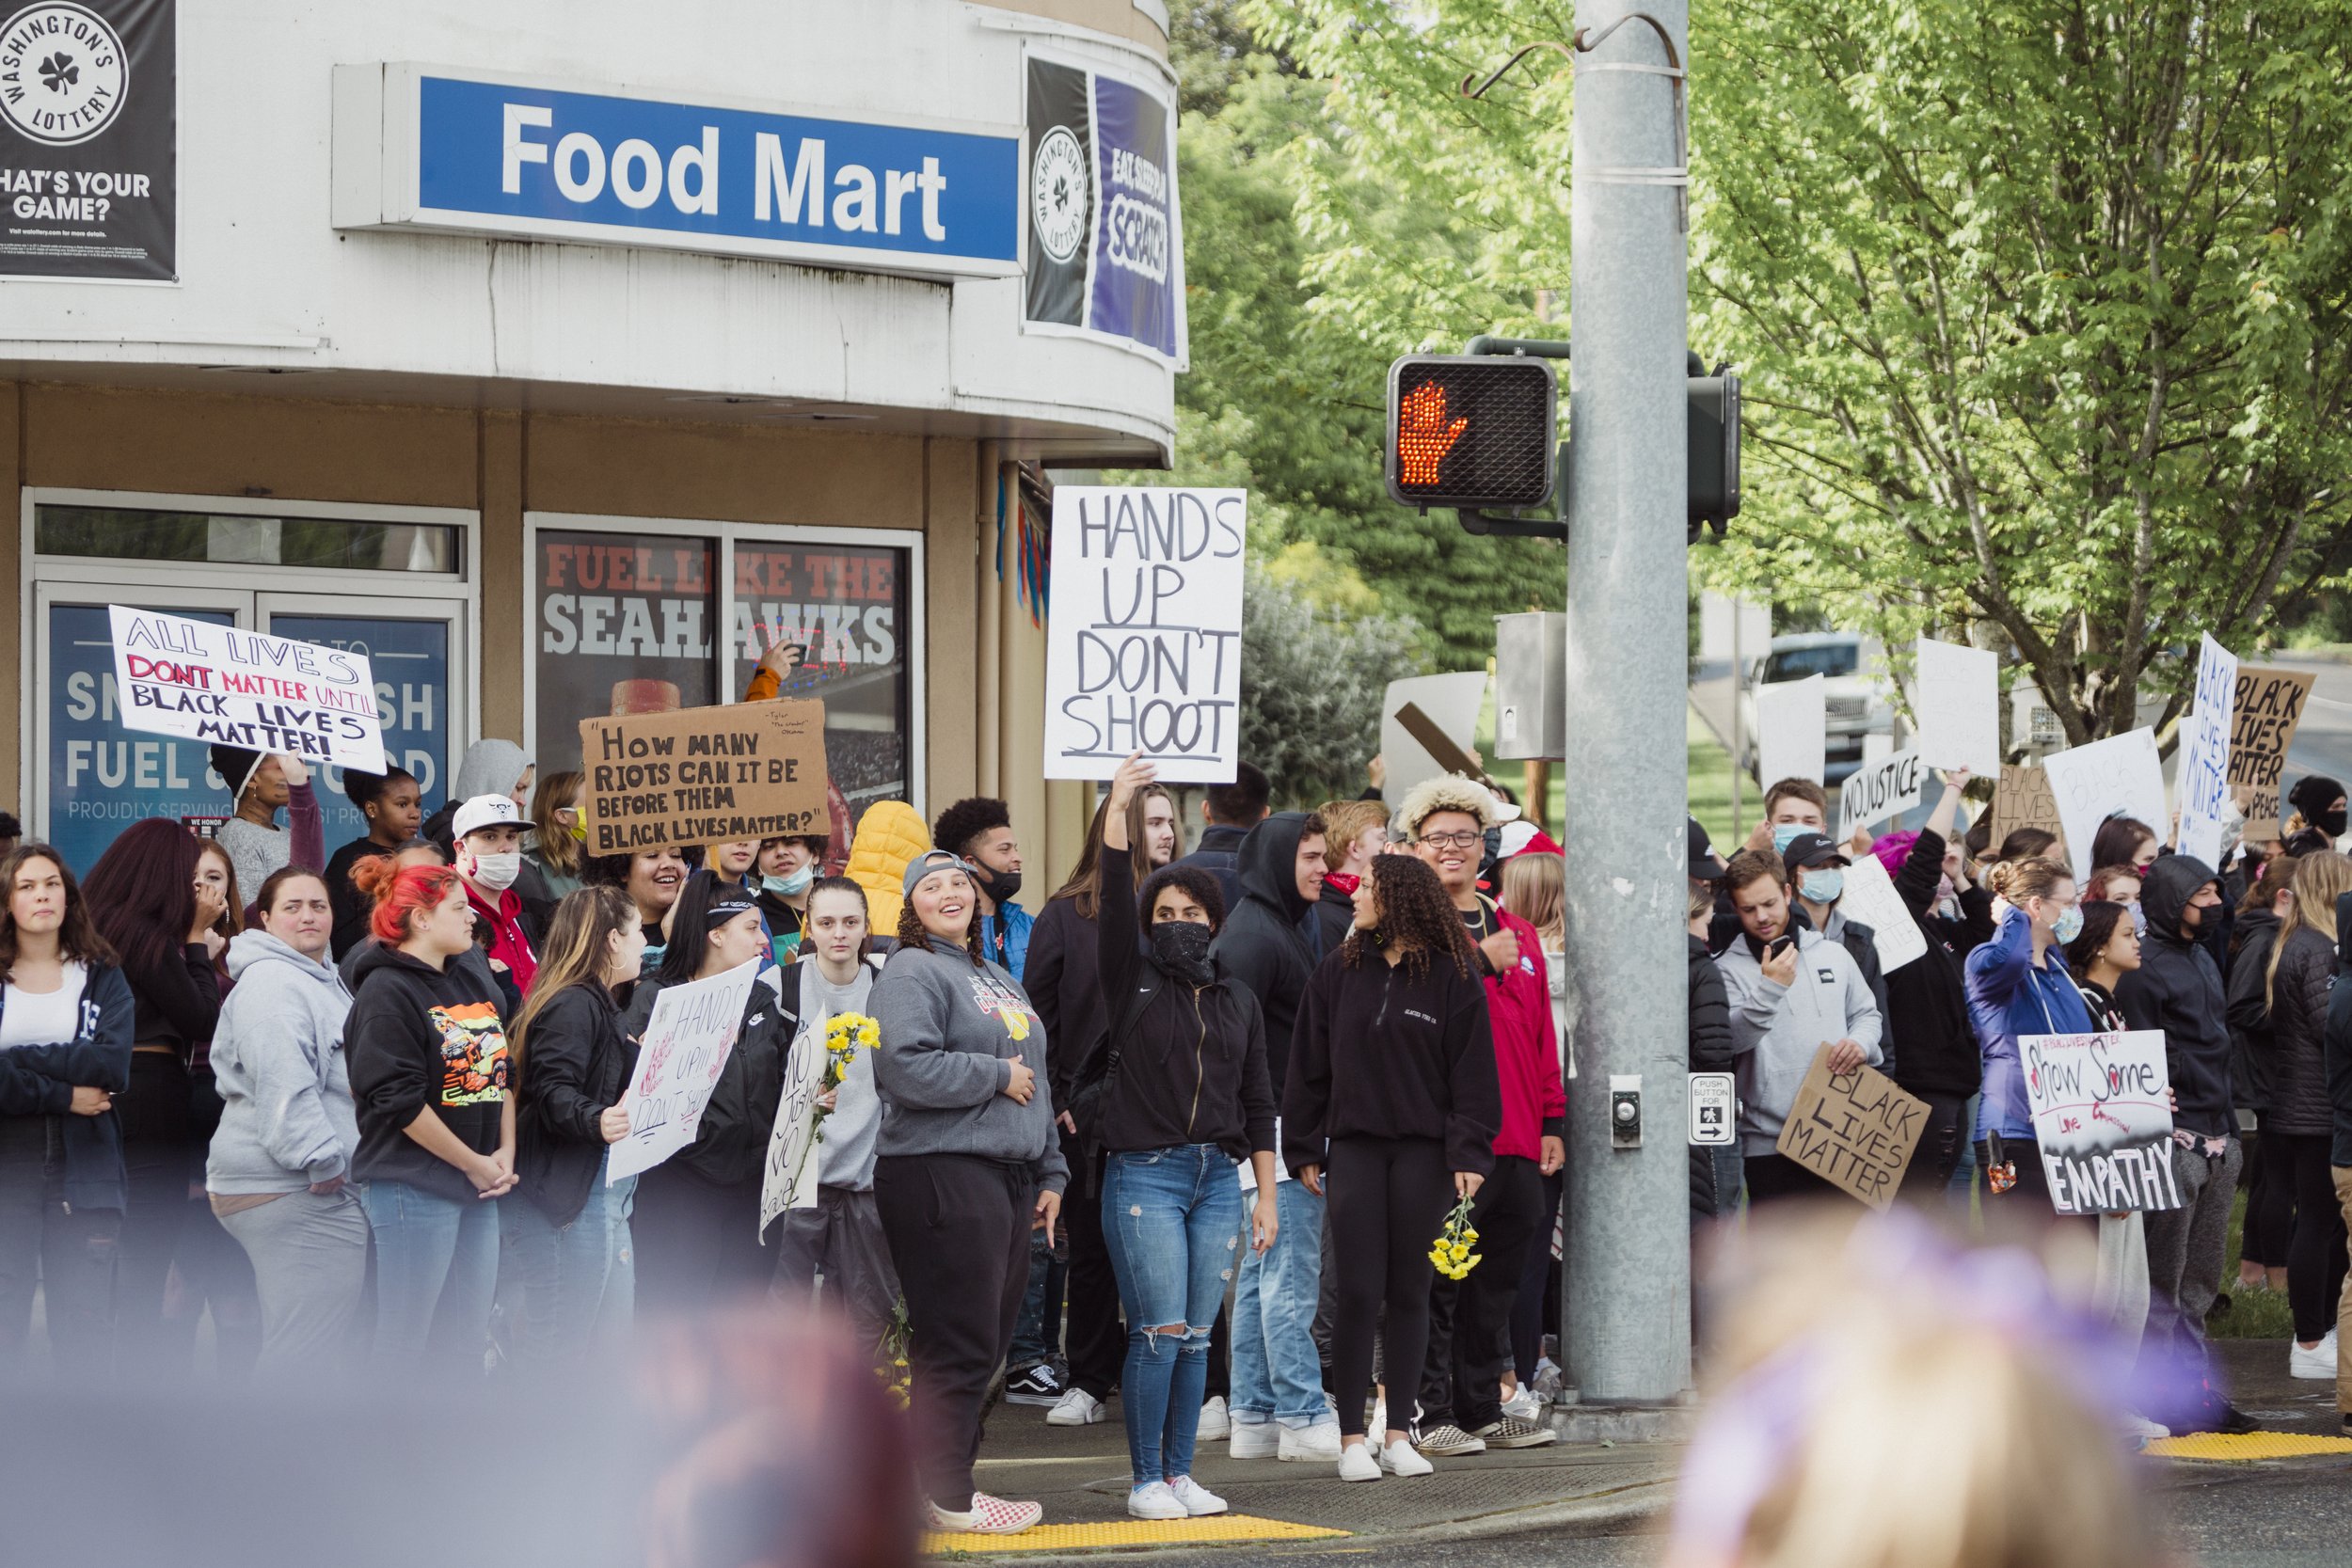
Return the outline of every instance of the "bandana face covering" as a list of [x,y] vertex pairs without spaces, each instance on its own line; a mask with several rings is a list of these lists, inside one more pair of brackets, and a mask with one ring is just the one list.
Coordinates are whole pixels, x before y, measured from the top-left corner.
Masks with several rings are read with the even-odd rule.
[[1216,933],[1205,924],[1169,919],[1152,926],[1150,937],[1153,957],[1166,972],[1197,987],[1209,985],[1214,977],[1208,953]]

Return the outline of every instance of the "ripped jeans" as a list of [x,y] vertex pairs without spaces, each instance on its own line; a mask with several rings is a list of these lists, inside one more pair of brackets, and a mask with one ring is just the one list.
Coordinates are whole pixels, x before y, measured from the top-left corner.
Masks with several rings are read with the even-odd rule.
[[1212,1324],[1238,1264],[1243,1202],[1234,1162],[1214,1144],[1197,1144],[1146,1151],[1112,1152],[1107,1159],[1103,1194],[1103,1229],[1130,1329],[1120,1393],[1136,1486],[1189,1476],[1206,1379]]

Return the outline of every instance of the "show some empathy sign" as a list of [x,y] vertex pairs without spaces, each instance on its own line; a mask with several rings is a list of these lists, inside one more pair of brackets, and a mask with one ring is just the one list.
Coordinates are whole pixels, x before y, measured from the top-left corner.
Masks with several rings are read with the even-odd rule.
[[1046,778],[1104,780],[1137,750],[1157,766],[1160,780],[1174,784],[1221,784],[1234,778],[1238,747],[1246,492],[1238,489],[1063,485],[1054,493],[1043,773]]
[[385,752],[370,660],[362,654],[141,609],[111,604],[108,608],[120,721],[128,728],[382,773]]
[[824,703],[788,699],[639,715],[591,718],[580,721],[590,853],[596,855],[824,832],[827,821]]
[[628,1132],[612,1148],[607,1164],[607,1185],[657,1165],[691,1142],[739,1034],[760,964],[755,958],[718,975],[663,990],[657,997],[641,1039],[637,1064],[620,1102],[628,1118]]
[[2063,1215],[2179,1209],[2183,1201],[2170,1162],[2171,1132],[2165,1036],[2160,1030],[2123,1033],[2024,1037],[2018,1041],[2038,1145],[2056,1211]]
[[1776,1150],[1871,1208],[1883,1211],[1891,1204],[1924,1130],[1929,1106],[1866,1064],[1851,1074],[1834,1074],[1827,1064],[1831,1047],[1824,1043],[1799,1089],[1776,1144]]

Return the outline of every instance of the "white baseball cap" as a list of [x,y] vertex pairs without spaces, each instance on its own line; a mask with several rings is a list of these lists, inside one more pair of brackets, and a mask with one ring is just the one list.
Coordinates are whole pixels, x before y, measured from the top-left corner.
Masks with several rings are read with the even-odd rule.
[[520,811],[509,795],[485,794],[468,800],[460,805],[453,816],[453,837],[461,842],[474,831],[504,825],[523,826],[525,821]]

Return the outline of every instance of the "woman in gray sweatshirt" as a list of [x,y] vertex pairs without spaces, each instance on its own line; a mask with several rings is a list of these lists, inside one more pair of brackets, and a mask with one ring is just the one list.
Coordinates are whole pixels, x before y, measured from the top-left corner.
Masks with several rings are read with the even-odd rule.
[[252,1259],[262,1304],[264,1338],[259,1365],[265,1370],[333,1364],[348,1347],[351,1325],[364,1288],[370,1228],[357,1194],[347,1183],[359,1135],[342,1047],[344,1022],[353,1000],[327,958],[334,916],[326,883],[317,872],[286,867],[267,878],[257,899],[262,928],[239,933],[228,948],[227,968],[235,984],[220,1014],[210,1058],[224,1108],[206,1163],[206,1188],[214,1212]]
[[1029,1235],[1034,1223],[1052,1238],[1067,1177],[1046,1081],[1044,1028],[1019,984],[1006,970],[979,956],[972,866],[951,852],[933,850],[915,858],[905,870],[898,942],[871,991],[881,1038],[873,1068],[882,1110],[874,1171],[875,1198],[908,1306],[918,1461],[930,1523],[933,1528],[1009,1533],[1028,1528],[1042,1517],[1037,1503],[1001,1500],[975,1491],[972,1476],[987,1387],[1007,1354],[1028,1275]]

